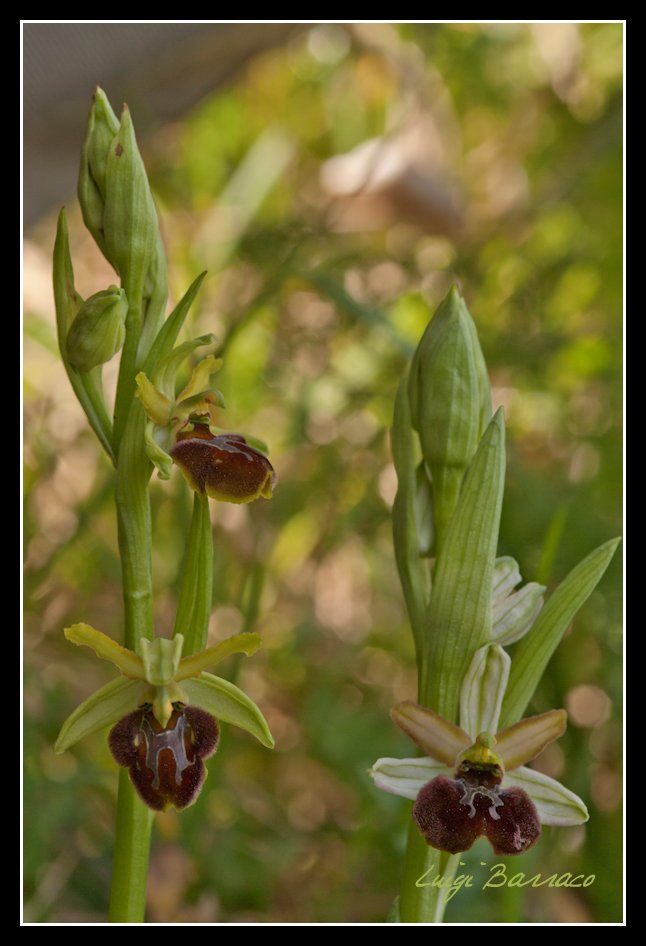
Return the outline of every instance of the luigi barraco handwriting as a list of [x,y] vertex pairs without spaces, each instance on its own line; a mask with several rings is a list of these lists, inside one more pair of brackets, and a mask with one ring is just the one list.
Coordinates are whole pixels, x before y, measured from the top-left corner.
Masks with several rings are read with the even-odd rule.
[[[489,874],[481,885],[481,889],[505,887],[522,887],[581,888],[588,887],[595,882],[595,875],[573,875],[569,871],[559,875],[555,873],[544,877],[540,873],[529,876],[522,872],[508,874],[507,869],[504,863],[497,863],[489,868]],[[443,877],[441,872],[433,873],[437,869],[434,863],[426,872],[417,879],[415,887],[438,887],[446,889],[445,898],[447,902],[463,887],[474,887],[474,874],[458,874],[452,879]],[[465,862],[460,861],[458,866],[465,866]],[[480,861],[481,866],[487,866],[485,862]]]

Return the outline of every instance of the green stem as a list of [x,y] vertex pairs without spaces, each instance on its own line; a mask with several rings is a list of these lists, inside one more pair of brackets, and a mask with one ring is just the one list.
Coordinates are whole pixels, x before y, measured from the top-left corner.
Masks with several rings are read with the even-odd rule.
[[119,787],[117,808],[116,833],[109,915],[110,923],[141,923],[144,919],[150,840],[153,817],[153,812],[146,807],[137,795],[129,779],[128,772],[122,768],[119,774]]
[[[145,454],[144,445],[145,416],[141,404],[134,399],[125,424],[118,455],[116,490],[116,500],[119,546],[122,568],[125,618],[125,646],[133,650],[141,637],[153,639],[152,567],[151,562],[151,522],[148,486],[152,467]],[[126,771],[122,769],[120,773],[115,838],[115,843],[109,918],[114,923],[139,922],[144,921],[149,851],[153,815],[137,795]]]
[[405,859],[399,903],[399,914],[400,922],[420,923],[442,923],[449,891],[459,860],[459,856],[445,853],[428,846],[420,834],[415,824],[411,822]]
[[144,449],[145,415],[141,403],[133,400],[120,448],[117,465],[116,500],[119,548],[122,566],[125,619],[125,647],[135,650],[140,637],[153,638],[153,616],[151,546],[151,519],[148,486],[152,468]]

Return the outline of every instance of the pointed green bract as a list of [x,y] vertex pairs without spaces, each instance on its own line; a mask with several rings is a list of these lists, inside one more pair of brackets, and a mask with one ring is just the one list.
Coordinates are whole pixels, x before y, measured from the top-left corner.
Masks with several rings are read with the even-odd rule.
[[212,603],[213,569],[213,540],[208,497],[195,491],[191,524],[182,571],[180,590],[173,634],[183,633],[185,641],[184,652],[187,656],[205,649],[208,634],[208,626]]
[[168,355],[172,350],[192,304],[203,282],[206,272],[202,272],[193,282],[180,301],[159,330],[146,357],[144,370],[151,377],[159,361]]
[[81,739],[115,723],[129,712],[137,708],[142,690],[142,682],[119,677],[95,692],[76,708],[63,724],[54,748],[57,753],[64,752]]
[[550,596],[530,631],[519,643],[514,652],[508,687],[503,703],[501,723],[508,726],[521,717],[532,696],[555,649],[576,613],[592,592],[604,573],[620,541],[618,538],[604,543],[576,566]]
[[112,426],[103,398],[100,366],[81,376],[69,362],[67,351],[67,337],[71,326],[83,302],[74,285],[74,273],[69,248],[69,240],[65,211],[61,210],[58,219],[53,262],[53,283],[56,315],[58,344],[63,364],[73,389],[93,429],[111,461],[115,462],[112,440],[113,435]]
[[505,457],[503,416],[500,409],[489,424],[465,477],[458,504],[437,559],[433,580],[433,589],[425,633],[423,671],[420,688],[425,703],[452,722],[457,719],[462,681],[477,649],[492,639],[492,581],[504,485]]
[[266,747],[273,748],[275,743],[265,719],[257,705],[240,689],[226,680],[205,672],[197,679],[182,681],[182,688],[187,694],[190,702],[204,709],[218,719],[238,726],[253,735]]
[[416,513],[416,470],[414,458],[413,432],[411,423],[407,375],[400,384],[396,397],[391,438],[393,460],[398,480],[398,487],[392,510],[393,536],[396,561],[417,650],[421,652],[424,617],[426,613],[430,591],[430,577],[426,564],[419,555],[420,544]]

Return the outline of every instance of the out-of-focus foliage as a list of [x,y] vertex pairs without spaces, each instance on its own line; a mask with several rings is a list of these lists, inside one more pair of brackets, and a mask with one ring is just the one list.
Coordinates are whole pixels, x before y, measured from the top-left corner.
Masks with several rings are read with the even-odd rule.
[[[244,508],[212,503],[216,537],[215,601],[210,633],[213,641],[247,628],[261,631],[266,646],[254,659],[228,669],[265,711],[278,745],[273,753],[226,726],[201,799],[190,811],[158,817],[153,850],[148,914],[151,921],[383,921],[397,891],[410,805],[375,789],[365,771],[378,756],[411,753],[387,715],[394,702],[416,696],[413,648],[393,558],[389,514],[396,484],[387,439],[397,382],[429,316],[452,282],[458,281],[475,319],[491,375],[495,406],[505,405],[509,455],[500,552],[518,558],[524,578],[554,584],[593,547],[621,531],[622,31],[621,25],[443,25],[311,27],[285,47],[252,60],[233,86],[214,95],[179,123],[159,129],[144,153],[163,222],[175,301],[202,268],[209,269],[190,333],[216,332],[226,361],[218,381],[228,403],[221,426],[266,440],[279,480],[274,499]],[[106,911],[117,773],[103,738],[95,736],[59,758],[51,747],[65,715],[111,672],[63,640],[62,627],[83,619],[121,640],[120,580],[110,470],[74,399],[56,353],[50,279],[54,221],[46,220],[32,233],[26,250],[25,443],[26,528],[25,843],[27,917],[34,921],[99,920]],[[496,859],[484,841],[462,860],[477,879],[451,899],[446,919],[456,921],[616,921],[621,918],[620,717],[621,706],[620,565],[619,555],[556,654],[532,707],[535,712],[564,704],[571,714],[567,736],[536,763],[588,800],[592,818],[582,829],[547,829],[535,849],[508,863],[509,872],[596,874],[588,889],[480,889]],[[157,632],[170,633],[191,499],[178,471],[169,483],[152,482]],[[85,297],[113,280],[71,207],[70,231],[79,289]],[[369,139],[377,143],[338,161]]]

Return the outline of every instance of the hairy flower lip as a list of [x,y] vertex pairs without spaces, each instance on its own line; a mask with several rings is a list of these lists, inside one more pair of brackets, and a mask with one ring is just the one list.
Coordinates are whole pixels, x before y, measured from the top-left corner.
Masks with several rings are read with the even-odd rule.
[[195,425],[199,428],[197,435],[180,437],[170,451],[170,455],[182,471],[192,489],[215,499],[240,504],[251,502],[259,498],[271,498],[276,481],[276,475],[272,465],[265,455],[250,445],[242,435],[234,433],[217,434],[207,439],[203,425]]
[[131,780],[141,799],[152,809],[162,811],[170,805],[181,811],[196,800],[207,775],[203,761],[216,751],[219,740],[219,726],[212,716],[199,708],[176,704],[166,726],[162,726],[155,717],[150,706],[146,705],[124,717],[111,729],[108,739],[110,750],[116,762],[129,770]]
[[381,789],[415,800],[412,816],[428,844],[453,854],[468,850],[479,835],[487,837],[497,854],[514,855],[528,849],[540,837],[540,824],[567,825],[581,824],[588,819],[587,809],[579,798],[555,780],[525,767],[523,763],[534,758],[565,730],[566,711],[555,710],[523,720],[497,734],[480,733],[474,742],[466,732],[428,709],[410,701],[404,701],[391,711],[392,719],[428,756],[412,759],[379,759],[369,773]]

